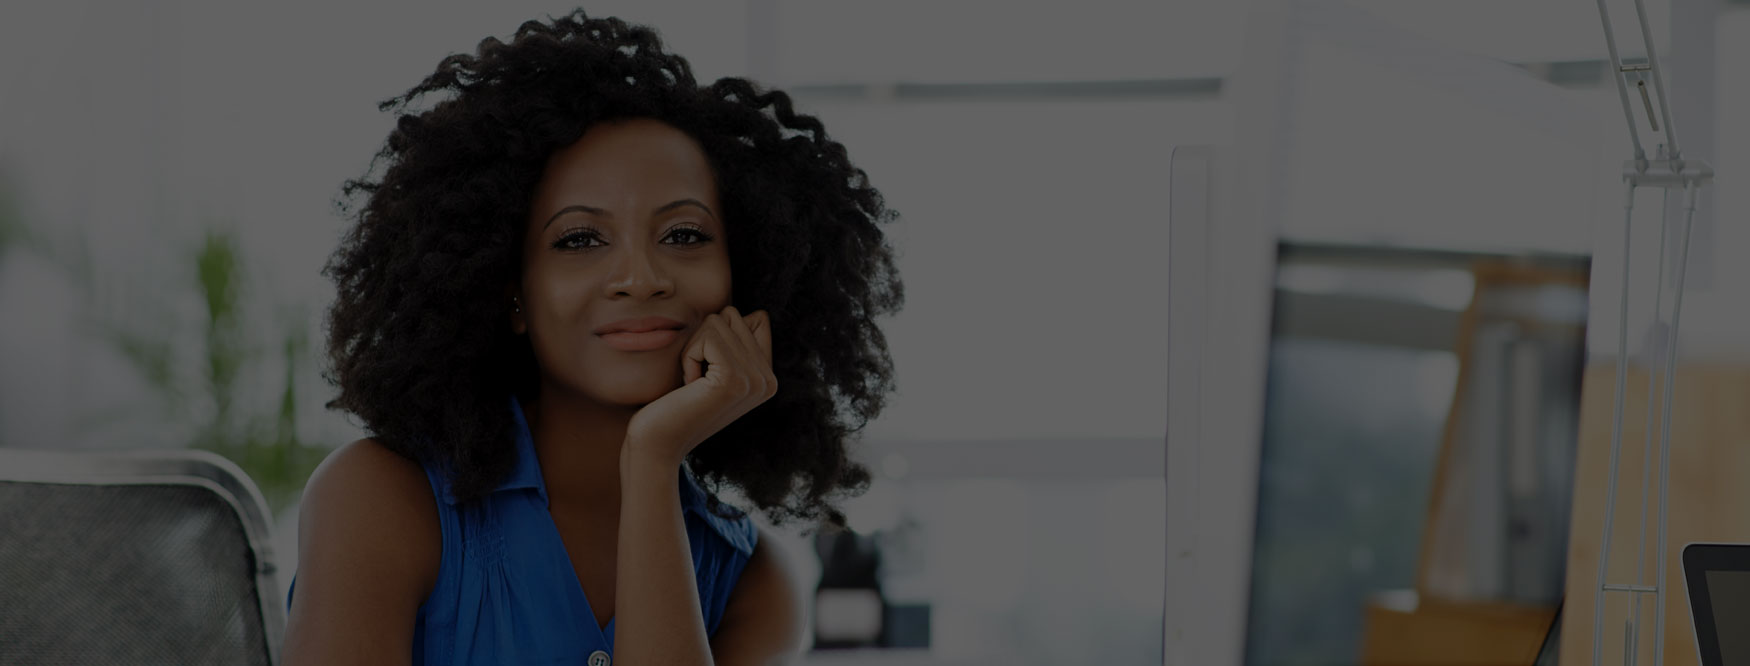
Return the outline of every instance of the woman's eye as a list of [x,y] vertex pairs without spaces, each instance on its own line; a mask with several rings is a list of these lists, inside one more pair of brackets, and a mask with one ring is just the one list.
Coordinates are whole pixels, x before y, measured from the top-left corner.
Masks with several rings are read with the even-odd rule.
[[714,239],[713,237],[699,229],[688,227],[683,227],[677,229],[669,235],[670,238],[681,238],[686,240],[676,244],[687,245],[693,245],[702,244]]
[[[561,237],[553,244],[556,249],[592,249],[600,244],[600,236],[592,232],[581,231],[567,234]],[[596,245],[584,244],[589,241],[596,241]]]

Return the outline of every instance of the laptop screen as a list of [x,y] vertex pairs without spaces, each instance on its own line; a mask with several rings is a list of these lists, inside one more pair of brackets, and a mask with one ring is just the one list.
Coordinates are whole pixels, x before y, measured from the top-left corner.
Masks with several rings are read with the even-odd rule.
[[1750,625],[1750,544],[1687,544],[1682,553],[1683,570],[1694,624],[1698,650],[1702,666],[1750,666],[1750,633],[1743,630]]
[[[1714,570],[1706,572],[1705,576],[1722,666],[1750,666],[1750,632],[1741,629],[1750,626],[1750,571],[1726,571]],[[1734,627],[1740,630],[1721,630]]]

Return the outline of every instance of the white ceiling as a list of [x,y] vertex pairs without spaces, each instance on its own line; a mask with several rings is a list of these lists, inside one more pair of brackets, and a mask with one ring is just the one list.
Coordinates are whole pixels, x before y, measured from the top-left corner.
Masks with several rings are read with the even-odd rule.
[[[1606,58],[1607,51],[1596,0],[1351,0],[1350,4],[1376,14],[1401,27],[1465,51],[1513,62],[1547,62]],[[1607,5],[1624,58],[1645,54],[1632,0],[1608,0]],[[1658,49],[1662,52],[1668,49],[1667,20],[1670,0],[1647,0],[1644,4]]]
[[[1055,3],[943,2],[908,0],[860,4],[775,1],[778,80],[786,84],[1147,79],[1223,76],[1232,73],[1242,52],[1246,21],[1255,0],[1194,0],[1144,3],[1103,0],[1075,3],[1073,11]],[[1518,63],[1604,59],[1607,51],[1595,0],[1350,0],[1350,4],[1374,14],[1404,30],[1462,51]],[[1624,57],[1644,55],[1633,0],[1607,0]],[[1645,5],[1660,52],[1667,50],[1666,21],[1670,0],[1648,0]]]

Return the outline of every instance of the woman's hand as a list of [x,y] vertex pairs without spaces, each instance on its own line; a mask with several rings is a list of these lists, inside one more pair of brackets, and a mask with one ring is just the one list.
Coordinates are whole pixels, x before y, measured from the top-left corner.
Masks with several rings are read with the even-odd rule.
[[623,472],[632,458],[660,463],[666,469],[677,468],[694,447],[776,394],[778,386],[772,367],[771,337],[768,314],[761,309],[744,317],[731,305],[720,313],[708,315],[687,344],[682,359],[684,385],[641,408],[630,420],[621,457]]

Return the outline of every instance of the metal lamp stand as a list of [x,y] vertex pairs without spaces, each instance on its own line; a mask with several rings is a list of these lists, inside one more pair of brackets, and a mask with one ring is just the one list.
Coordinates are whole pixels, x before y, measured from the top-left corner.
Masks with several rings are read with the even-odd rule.
[[[1646,64],[1625,65],[1619,55],[1605,0],[1596,0],[1611,59],[1611,68],[1633,144],[1633,159],[1625,162],[1623,177],[1625,183],[1622,280],[1608,488],[1594,610],[1592,665],[1601,666],[1605,596],[1608,592],[1633,594],[1633,611],[1624,626],[1625,665],[1635,664],[1639,634],[1640,603],[1643,596],[1653,594],[1655,606],[1654,666],[1663,665],[1665,626],[1665,585],[1667,566],[1667,508],[1669,472],[1671,399],[1691,233],[1700,188],[1712,184],[1713,168],[1703,161],[1683,159],[1643,1],[1633,0],[1648,55]],[[1622,437],[1622,427],[1627,364],[1630,232],[1637,189],[1644,187],[1657,188],[1668,198],[1674,189],[1685,195],[1685,215],[1669,331],[1664,354],[1664,390],[1659,401],[1660,417],[1657,536],[1657,578],[1649,585],[1644,576],[1649,475],[1651,471],[1654,373],[1649,372],[1648,409],[1642,470],[1641,505],[1634,583],[1610,582],[1608,575]],[[1664,137],[1653,159],[1647,159],[1628,90],[1631,78],[1639,93],[1650,128]],[[1660,318],[1665,269],[1665,241],[1668,213],[1661,214],[1658,284],[1655,292],[1654,319]],[[1649,76],[1654,87],[1651,96],[1647,86]],[[1659,113],[1653,108],[1656,94]]]

